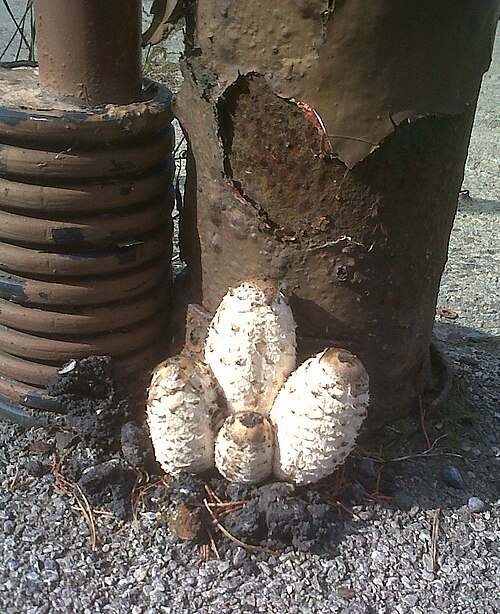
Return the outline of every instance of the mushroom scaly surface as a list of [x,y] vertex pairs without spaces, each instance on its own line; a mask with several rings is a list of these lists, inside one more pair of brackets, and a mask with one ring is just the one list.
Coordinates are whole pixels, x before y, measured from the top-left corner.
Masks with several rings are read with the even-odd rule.
[[273,467],[274,436],[272,426],[267,418],[256,412],[248,411],[232,415],[227,418],[217,436],[215,447],[215,464],[220,473],[229,481],[247,484],[253,484],[261,482],[271,475]]
[[233,413],[244,411],[256,411],[267,417],[279,390],[296,365],[296,348],[295,323],[292,312],[282,292],[272,282],[258,281],[245,281],[237,287],[230,289],[221,302],[210,325],[205,346],[205,360],[211,368],[225,395],[229,410]]
[[344,461],[354,446],[360,428],[367,413],[369,397],[369,377],[361,361],[349,351],[342,349],[330,348],[308,359],[290,376],[278,395],[269,416],[276,430],[276,443],[274,469],[276,477],[301,485],[315,483],[332,473],[336,467]]
[[154,371],[148,393],[147,408],[147,418],[156,458],[166,473],[176,477],[183,471],[197,474],[214,468],[214,426],[219,414],[217,386],[208,368],[187,356],[181,355],[168,359],[157,367]]

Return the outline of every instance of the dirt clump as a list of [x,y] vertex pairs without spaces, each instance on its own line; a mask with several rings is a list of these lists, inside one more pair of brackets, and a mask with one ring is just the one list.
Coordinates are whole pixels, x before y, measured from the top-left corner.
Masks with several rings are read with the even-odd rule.
[[79,360],[73,360],[60,370],[59,374],[48,386],[48,393],[57,399],[66,411],[65,418],[67,430],[60,430],[55,436],[57,453],[63,460],[61,467],[65,479],[79,487],[93,508],[110,512],[122,521],[130,518],[132,510],[131,494],[140,470],[145,469],[151,474],[158,473],[152,446],[145,428],[133,420],[131,405],[116,382],[112,360],[109,356],[92,356]]
[[108,356],[91,356],[83,359],[71,361],[48,386],[48,391],[50,395],[56,398],[66,411],[68,424],[78,435],[84,445],[105,452],[111,452],[118,449],[120,440],[120,429],[123,424],[131,419],[131,411],[128,401],[120,393],[113,372],[112,359]]
[[[233,537],[246,543],[278,551],[293,549],[317,552],[328,552],[331,548],[336,522],[336,511],[324,501],[316,490],[299,494],[291,484],[277,482],[263,485],[259,487],[250,487],[229,483],[219,478],[213,478],[208,481],[209,490],[221,501],[230,501],[242,503],[241,507],[224,515],[220,520],[221,524]],[[179,509],[183,510],[186,523],[192,524],[192,516],[185,513],[185,507],[190,508],[199,518],[199,510],[203,508],[207,493],[203,481],[191,476],[183,475],[170,485],[168,493],[170,502],[164,517],[179,519]],[[237,543],[220,534],[218,538],[218,547],[221,555],[237,546]],[[175,534],[179,536],[188,534],[187,529],[180,528],[177,521]],[[204,523],[207,528],[213,527],[210,516],[205,514]],[[203,539],[203,531],[199,531],[192,534],[195,539]]]
[[93,508],[112,512],[118,519],[125,520],[131,516],[131,494],[135,479],[135,473],[121,460],[114,459],[96,465],[85,470],[78,481],[79,486]]

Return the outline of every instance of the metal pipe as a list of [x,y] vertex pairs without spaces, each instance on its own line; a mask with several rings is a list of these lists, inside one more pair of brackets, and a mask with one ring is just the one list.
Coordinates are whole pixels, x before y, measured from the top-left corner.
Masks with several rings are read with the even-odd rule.
[[109,103],[126,104],[138,99],[141,92],[141,0],[34,0],[36,23],[40,86],[46,91],[58,97],[68,97],[82,106],[95,107]]

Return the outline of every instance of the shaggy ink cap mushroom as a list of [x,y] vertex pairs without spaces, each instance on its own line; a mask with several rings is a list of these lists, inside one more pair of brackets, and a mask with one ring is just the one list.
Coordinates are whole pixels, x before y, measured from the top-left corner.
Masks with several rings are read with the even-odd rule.
[[217,436],[215,446],[215,464],[221,475],[230,481],[246,484],[258,483],[268,478],[271,474],[274,449],[274,435],[272,426],[268,419],[256,412],[248,411],[232,415],[227,418]]
[[292,373],[278,394],[269,415],[276,432],[274,471],[276,477],[301,485],[315,483],[331,474],[346,458],[354,446],[362,423],[366,416],[369,397],[369,378],[360,360],[347,350],[331,348],[308,359]]
[[256,411],[267,416],[279,390],[296,365],[296,348],[295,323],[292,312],[280,287],[272,281],[248,280],[229,290],[223,298],[209,327],[205,347],[205,360],[212,370],[221,387],[227,402],[229,410],[233,413],[249,410]]
[[147,399],[147,419],[156,459],[167,473],[173,476],[178,476],[184,471],[196,474],[202,473],[214,467],[214,424],[219,413],[217,385],[207,367],[188,356],[181,355],[169,359],[159,365],[153,373]]

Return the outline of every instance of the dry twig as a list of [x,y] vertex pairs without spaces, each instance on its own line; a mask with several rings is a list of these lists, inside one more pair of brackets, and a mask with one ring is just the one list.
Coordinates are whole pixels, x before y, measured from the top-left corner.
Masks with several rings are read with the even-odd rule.
[[208,528],[207,531],[209,537],[211,550],[214,553],[217,560],[220,560],[220,555],[212,533]]
[[423,397],[419,396],[419,411],[421,427],[425,438],[426,443],[426,447],[427,451],[431,446],[431,444],[425,425],[425,410],[423,407],[422,398]]
[[433,520],[431,534],[431,550],[430,554],[431,560],[431,568],[432,572],[435,572],[437,567],[437,541],[439,532],[440,516],[441,509],[437,508],[434,515]]
[[74,497],[78,507],[82,514],[89,528],[91,544],[91,550],[94,551],[97,549],[97,537],[94,519],[93,511],[85,495],[81,489],[77,484],[70,481],[62,474],[62,464],[65,457],[58,458],[54,453],[52,471],[54,476],[55,484],[59,489],[69,497]]
[[8,488],[9,492],[13,493],[17,486],[17,483],[19,475],[19,464],[17,464],[16,467],[14,475]]
[[441,440],[447,436],[444,434],[437,438],[430,446],[427,450],[421,453],[399,457],[385,461],[386,463],[406,461],[406,460],[410,460],[427,456],[432,456],[430,454],[435,447],[437,443]]
[[340,501],[336,500],[335,504],[350,515],[356,522],[361,522],[362,520],[359,515],[358,515],[351,509]]
[[223,502],[210,487],[206,484],[204,484],[204,488],[208,496],[215,501],[218,505],[223,504]]
[[206,563],[209,560],[210,556],[210,548],[208,544],[205,543],[200,545],[199,556],[196,562],[196,564]]

